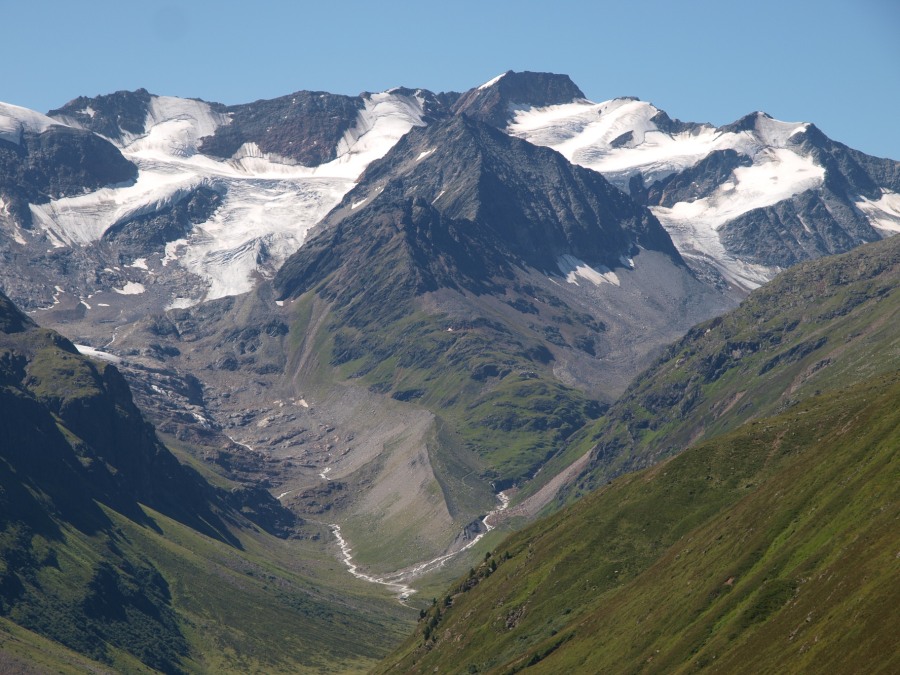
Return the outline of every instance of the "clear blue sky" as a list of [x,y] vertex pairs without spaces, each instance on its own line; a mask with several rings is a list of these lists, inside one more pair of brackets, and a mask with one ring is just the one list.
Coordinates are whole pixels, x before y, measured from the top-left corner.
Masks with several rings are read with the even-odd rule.
[[402,85],[435,90],[466,90],[508,69],[567,72],[592,101],[630,94],[652,102],[679,119],[724,124],[759,109],[786,121],[813,121],[829,136],[868,153],[900,160],[900,0],[622,0],[476,1],[434,2],[259,0],[87,0],[0,0],[0,100],[45,112],[75,97],[143,87],[153,92],[236,104],[308,89],[354,94]]

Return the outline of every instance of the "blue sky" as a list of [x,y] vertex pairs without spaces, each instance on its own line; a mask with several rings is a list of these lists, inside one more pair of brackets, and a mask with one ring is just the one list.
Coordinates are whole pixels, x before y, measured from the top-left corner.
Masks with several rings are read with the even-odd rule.
[[900,4],[897,0],[664,0],[599,0],[408,2],[305,2],[301,0],[181,0],[91,0],[84,2],[45,0],[1,0],[0,100],[42,111],[57,107],[75,97],[143,87],[153,92],[236,104],[306,89],[352,94],[403,85],[434,90],[466,90],[508,69],[567,72],[592,101],[631,95],[650,101],[679,119],[724,124],[759,109],[786,121],[814,121],[828,136],[868,153],[900,159]]

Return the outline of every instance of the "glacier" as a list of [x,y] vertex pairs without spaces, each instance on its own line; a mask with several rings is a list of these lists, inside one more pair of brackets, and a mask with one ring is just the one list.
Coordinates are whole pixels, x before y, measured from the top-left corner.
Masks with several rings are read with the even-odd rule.
[[[258,273],[268,278],[304,241],[309,230],[348,193],[368,164],[384,155],[412,126],[423,126],[425,100],[419,91],[411,94],[393,91],[365,95],[354,126],[345,132],[337,147],[336,159],[316,167],[307,167],[273,154],[261,152],[255,143],[246,143],[231,157],[223,161],[199,153],[200,141],[231,121],[228,115],[203,101],[164,96],[152,96],[142,134],[124,133],[121,139],[110,139],[138,169],[137,179],[131,184],[113,185],[88,193],[29,206],[37,229],[46,235],[54,248],[81,246],[98,241],[111,226],[141,215],[155,212],[176,203],[201,186],[209,188],[224,196],[221,204],[207,221],[194,226],[187,238],[168,243],[160,264],[177,263],[202,279],[205,287],[191,297],[172,297],[170,307],[187,307],[200,302],[251,291]],[[0,103],[0,138],[18,143],[23,130],[39,133],[54,125],[81,126],[71,118],[56,119],[15,106]],[[132,265],[149,273],[145,259],[142,266]],[[127,286],[126,292],[136,293],[137,286]]]

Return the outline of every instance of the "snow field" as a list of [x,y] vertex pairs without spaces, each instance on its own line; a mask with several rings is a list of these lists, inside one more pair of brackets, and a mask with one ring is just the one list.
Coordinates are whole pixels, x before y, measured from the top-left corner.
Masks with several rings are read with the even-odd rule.
[[[137,216],[158,211],[179,201],[203,185],[224,194],[223,203],[210,220],[195,227],[187,238],[167,245],[162,265],[176,262],[205,280],[207,291],[195,298],[173,298],[172,306],[186,307],[201,301],[251,291],[256,273],[269,275],[304,242],[307,233],[351,188],[370,162],[381,157],[413,126],[423,126],[424,100],[418,92],[412,95],[384,92],[367,96],[353,128],[347,131],[338,146],[336,159],[318,167],[305,167],[259,149],[255,143],[245,143],[231,159],[222,162],[197,152],[202,139],[230,121],[228,115],[216,112],[205,102],[162,96],[152,98],[142,134],[129,134],[118,144],[124,156],[138,166],[139,176],[133,184],[107,187],[88,194],[56,200],[31,208],[36,225],[45,231],[55,247],[86,245],[99,240],[112,225]],[[25,109],[0,103],[0,137],[18,143],[22,129],[41,132],[58,121]]]
[[[719,238],[718,231],[724,224],[752,210],[767,207],[823,184],[825,171],[811,159],[798,152],[794,137],[805,132],[807,124],[782,122],[756,112],[751,131],[724,132],[706,124],[673,135],[660,129],[652,120],[660,111],[651,104],[633,99],[616,99],[600,103],[581,101],[561,105],[517,111],[508,129],[509,133],[539,145],[548,146],[560,152],[572,162],[601,173],[617,186],[627,191],[628,180],[640,171],[647,185],[666,176],[691,168],[714,151],[730,149],[750,158],[752,165],[735,169],[731,178],[705,198],[679,202],[670,208],[654,207],[650,208],[669,233],[682,255],[711,263],[732,283],[749,290],[769,280],[779,270],[742,262],[727,253]],[[882,214],[880,222],[895,224],[890,214],[897,204],[884,197],[878,206],[859,205]]]

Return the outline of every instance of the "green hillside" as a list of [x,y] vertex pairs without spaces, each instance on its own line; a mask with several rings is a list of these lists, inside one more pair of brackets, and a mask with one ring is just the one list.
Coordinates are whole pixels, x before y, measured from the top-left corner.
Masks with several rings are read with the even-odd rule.
[[734,432],[702,443],[648,470],[624,476],[569,508],[514,535],[425,614],[415,634],[378,672],[600,672],[768,672],[891,673],[900,668],[897,616],[900,588],[896,583],[900,484],[896,456],[900,443],[900,373],[894,372],[847,389],[808,399],[780,415],[751,422]]
[[[128,386],[115,367],[81,357],[71,343],[52,331],[39,328],[0,294],[0,672],[361,672],[391,647],[408,624],[408,611],[361,584],[348,584],[314,527],[304,527],[265,492],[237,492],[213,486],[194,471],[181,465],[160,441],[133,404]],[[279,538],[265,530],[296,535],[296,539]]]
[[635,381],[607,413],[582,432],[580,442],[572,444],[570,455],[592,447],[591,461],[569,498],[604,484],[609,477],[652,464],[696,442],[733,429],[748,420],[780,412],[811,395],[864,380],[900,368],[900,238],[896,237],[840,255],[798,265],[751,294],[736,310],[695,327],[673,345]]
[[898,475],[895,458],[900,442],[900,334],[896,329],[900,302],[900,237],[840,256],[798,266],[752,294],[737,310],[697,327],[666,351],[593,426],[575,434],[581,447],[594,445],[588,466],[567,498],[586,493],[580,501],[512,536],[424,614],[414,637],[380,667],[385,672],[548,672],[685,672],[708,668],[713,672],[897,672],[897,617]]

